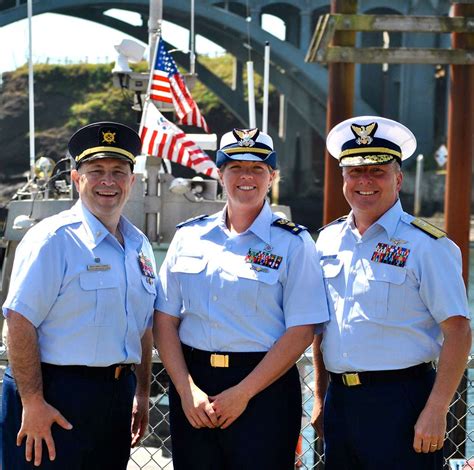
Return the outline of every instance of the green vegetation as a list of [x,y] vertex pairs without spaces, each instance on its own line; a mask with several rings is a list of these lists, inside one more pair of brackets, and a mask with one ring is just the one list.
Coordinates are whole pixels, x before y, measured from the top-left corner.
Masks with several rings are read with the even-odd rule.
[[[138,129],[139,114],[132,109],[135,93],[113,87],[111,70],[114,64],[86,64],[64,65],[39,64],[34,66],[35,78],[35,140],[36,154],[52,158],[57,160],[65,155],[68,140],[72,132],[90,122],[106,120],[117,120]],[[4,73],[0,96],[0,162],[3,177],[7,178],[26,171],[29,167],[28,70],[26,65],[12,72]],[[197,79],[191,92],[205,117],[211,130],[219,135],[233,127],[241,125],[229,110],[225,108],[216,95]],[[230,54],[219,57],[198,56],[198,60],[203,66],[209,69],[231,88],[232,83],[234,59]],[[257,106],[261,106],[262,96],[262,78],[256,74],[255,78]],[[277,93],[271,88],[270,101],[270,109],[277,109],[278,103]],[[133,66],[135,72],[147,72],[147,62],[142,62]],[[276,120],[279,113],[271,111],[270,118]],[[246,83],[246,72],[244,66],[243,75]],[[246,85],[243,92],[246,96]]]

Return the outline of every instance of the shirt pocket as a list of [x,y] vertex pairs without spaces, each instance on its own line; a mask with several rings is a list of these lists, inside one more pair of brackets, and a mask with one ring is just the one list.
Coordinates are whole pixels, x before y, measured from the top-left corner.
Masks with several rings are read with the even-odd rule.
[[339,277],[341,273],[343,264],[341,260],[335,259],[321,260],[321,267],[329,306],[329,310],[333,315],[337,310],[339,299],[345,294],[340,290],[344,288],[344,284]]
[[249,265],[244,265],[246,266],[237,272],[233,287],[229,289],[231,300],[236,315],[246,317],[257,315],[259,310],[258,306],[263,302],[269,301],[268,306],[271,299],[279,296],[273,291],[279,287],[276,286],[279,279],[279,271],[277,270],[266,268],[266,271],[259,271],[251,269]]
[[178,281],[185,310],[189,310],[203,307],[198,304],[200,298],[205,295],[206,289],[202,284],[204,280],[206,265],[207,267],[208,260],[201,255],[182,255],[177,258],[175,263],[169,270],[177,275]]
[[113,275],[111,271],[104,272],[100,271],[94,272],[85,272],[80,274],[80,286],[84,293],[84,298],[80,301],[86,301],[88,308],[94,309],[93,321],[92,324],[98,326],[105,326],[113,324],[116,315],[120,313],[117,308],[120,303],[121,296],[119,290],[119,282],[117,277]]
[[405,299],[404,290],[404,286],[406,278],[406,269],[381,263],[370,263],[370,269],[367,270],[366,274],[369,285],[368,303],[366,315],[373,318],[386,318],[390,310],[396,307],[398,311],[403,311]]

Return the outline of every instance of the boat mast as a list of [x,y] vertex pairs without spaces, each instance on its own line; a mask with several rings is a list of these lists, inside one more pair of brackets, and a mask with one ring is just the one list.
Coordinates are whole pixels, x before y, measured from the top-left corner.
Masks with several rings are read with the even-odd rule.
[[149,17],[148,27],[149,37],[149,59],[150,69],[153,65],[154,53],[157,42],[161,34],[162,24],[163,9],[162,0],[150,0]]
[[29,44],[28,45],[28,75],[29,97],[29,139],[30,161],[30,179],[34,179],[35,151],[35,141],[34,96],[34,85],[33,62],[32,30],[32,0],[27,0],[28,31]]

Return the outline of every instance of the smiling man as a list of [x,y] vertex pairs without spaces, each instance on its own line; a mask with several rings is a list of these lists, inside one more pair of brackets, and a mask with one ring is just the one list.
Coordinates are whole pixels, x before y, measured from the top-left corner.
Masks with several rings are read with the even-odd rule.
[[[460,250],[442,231],[404,212],[398,196],[403,180],[400,164],[415,152],[416,140],[412,133],[398,122],[374,116],[361,116],[341,122],[328,134],[326,147],[342,168],[344,195],[352,209],[349,216],[338,219],[321,230],[316,246],[324,277],[330,317],[321,335],[316,336],[313,344],[316,388],[312,422],[321,438],[325,440],[326,470],[373,470],[442,469],[447,410],[465,368],[471,343],[471,334],[465,287],[462,279]],[[438,359],[437,372],[431,365]]]
[[141,145],[137,132],[128,127],[115,122],[100,122],[86,126],[75,133],[69,143],[69,151],[76,164],[70,175],[79,193],[79,200],[71,209],[41,221],[27,233],[17,248],[8,296],[3,306],[8,326],[9,367],[4,375],[1,427],[2,468],[20,470],[35,468],[69,470],[126,470],[131,447],[138,443],[147,428],[152,339],[151,325],[155,291],[155,272],[153,252],[147,238],[121,214],[134,182],[133,166]]

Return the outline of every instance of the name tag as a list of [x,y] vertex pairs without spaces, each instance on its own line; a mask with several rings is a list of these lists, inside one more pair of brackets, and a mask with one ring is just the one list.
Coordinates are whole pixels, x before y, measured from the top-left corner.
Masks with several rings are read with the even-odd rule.
[[106,271],[111,269],[111,265],[105,264],[104,265],[100,264],[95,264],[97,265],[87,265],[87,270],[90,271]]

